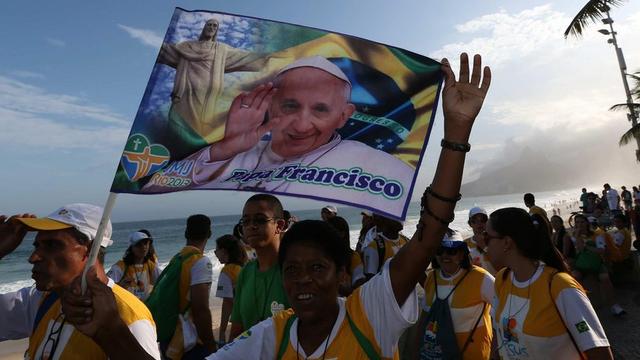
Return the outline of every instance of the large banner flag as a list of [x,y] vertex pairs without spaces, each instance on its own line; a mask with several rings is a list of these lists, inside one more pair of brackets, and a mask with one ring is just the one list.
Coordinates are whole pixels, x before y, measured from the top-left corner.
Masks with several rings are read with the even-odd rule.
[[116,193],[155,194],[189,190],[232,190],[262,192],[331,201],[367,209],[398,219],[404,220],[435,113],[442,79],[439,62],[408,51],[355,37],[307,27],[249,17],[202,11],[189,11],[177,8],[171,20],[121,158],[111,190]]

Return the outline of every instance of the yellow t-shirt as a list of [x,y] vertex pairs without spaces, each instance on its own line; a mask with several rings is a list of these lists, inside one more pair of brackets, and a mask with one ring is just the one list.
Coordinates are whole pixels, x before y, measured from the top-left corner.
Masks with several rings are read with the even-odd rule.
[[[51,306],[42,317],[29,339],[29,346],[24,359],[76,359],[80,360],[91,359],[107,359],[106,355],[98,345],[92,339],[77,331],[71,324],[64,322],[64,317],[61,313],[61,303],[58,298]],[[110,281],[115,298],[119,314],[121,318],[144,349],[156,359],[160,358],[156,340],[155,324],[149,311],[145,305],[131,293]],[[43,299],[51,295],[45,294]]]
[[[401,234],[399,234],[398,238],[394,240],[386,238],[383,234],[379,233],[375,239],[363,250],[364,270],[364,274],[373,274],[377,273],[379,268],[388,260],[394,256],[409,240],[408,238]],[[382,262],[380,262],[380,257],[378,251],[378,240],[383,241],[385,246]]]
[[525,282],[519,282],[514,279],[511,271],[505,276],[506,268],[496,274],[495,282],[496,296],[492,311],[493,325],[496,332],[498,348],[502,359],[580,359],[579,354],[572,342],[567,329],[575,340],[581,352],[596,347],[609,346],[605,333],[583,289],[577,281],[568,274],[560,272],[541,263],[533,276]]
[[107,274],[107,276],[114,280],[114,282],[119,283],[124,277],[133,281],[133,282],[126,286],[121,284],[121,286],[143,301],[147,298],[153,288],[153,285],[157,279],[160,273],[156,259],[150,260],[142,264],[126,265],[122,259],[115,263]]
[[621,229],[617,229],[611,232],[610,234],[614,243],[619,249],[620,257],[619,261],[628,259],[631,253],[631,234],[628,229],[625,228]]
[[[391,286],[388,265],[384,265],[382,272],[357,289],[347,298],[337,298],[339,312],[332,330],[326,339],[310,354],[306,355],[297,338],[298,319],[294,320],[287,336],[288,340],[282,360],[305,359],[315,360],[324,359],[344,359],[355,360],[368,358],[357,340],[348,322],[347,313],[359,331],[368,341],[376,353],[383,359],[398,359],[397,343],[404,330],[417,320],[417,298],[415,290],[401,306],[396,302]],[[207,359],[221,360],[251,359],[268,360],[275,360],[285,335],[285,326],[288,320],[293,314],[293,310],[289,309],[257,324],[215,353]]]
[[463,268],[451,277],[445,278],[440,270],[429,270],[424,286],[425,292],[425,311],[428,312],[435,299],[434,276],[437,276],[438,296],[441,300],[448,296],[458,282],[463,279],[448,299],[453,326],[457,337],[458,349],[462,349],[478,319],[482,316],[474,333],[472,339],[463,355],[463,359],[488,359],[491,351],[492,327],[490,313],[491,303],[495,295],[494,290],[494,277],[483,268],[476,266],[472,266],[467,275],[462,279],[465,272]]

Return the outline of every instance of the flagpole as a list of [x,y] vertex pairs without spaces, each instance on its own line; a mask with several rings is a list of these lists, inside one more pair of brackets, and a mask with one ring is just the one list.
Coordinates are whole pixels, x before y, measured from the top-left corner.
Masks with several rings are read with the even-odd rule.
[[86,276],[89,269],[96,261],[104,234],[104,231],[109,221],[111,213],[115,203],[117,197],[117,193],[110,192],[104,207],[104,211],[98,227],[95,239],[93,240],[88,259],[85,265],[82,275],[81,284],[82,294],[86,293],[87,285]]

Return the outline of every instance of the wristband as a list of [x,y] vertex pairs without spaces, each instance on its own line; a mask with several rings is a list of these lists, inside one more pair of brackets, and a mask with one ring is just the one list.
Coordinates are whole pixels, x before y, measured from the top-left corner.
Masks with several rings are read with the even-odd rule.
[[433,189],[429,185],[426,189],[426,193],[430,194],[431,195],[435,198],[442,201],[451,203],[455,203],[461,199],[462,195],[458,194],[455,198],[449,198],[441,195],[433,191]]
[[465,152],[465,153],[470,151],[471,147],[469,143],[457,143],[448,141],[443,138],[441,141],[441,147],[454,151]]

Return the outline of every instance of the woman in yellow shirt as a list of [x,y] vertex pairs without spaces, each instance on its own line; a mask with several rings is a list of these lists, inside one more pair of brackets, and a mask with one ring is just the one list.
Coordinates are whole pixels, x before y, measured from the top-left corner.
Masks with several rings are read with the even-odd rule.
[[612,359],[607,338],[583,288],[568,272],[568,268],[561,255],[551,242],[545,220],[536,215],[531,216],[521,208],[503,208],[491,213],[486,229],[489,255],[494,262],[507,267],[496,274],[495,285],[496,297],[492,308],[497,350],[503,359],[581,359],[585,356],[590,359]]
[[129,237],[129,246],[125,252],[123,258],[113,265],[106,275],[118,284],[132,293],[141,300],[145,300],[151,292],[156,281],[160,274],[160,270],[157,261],[155,250],[153,246],[153,240],[148,231],[143,229],[139,231],[131,233]]
[[226,335],[226,330],[233,307],[235,289],[237,278],[242,268],[247,261],[247,255],[242,245],[240,240],[233,235],[227,234],[216,239],[216,246],[215,253],[220,263],[224,265],[220,272],[217,284],[216,297],[223,299],[218,342],[220,346],[225,343]]
[[443,240],[424,284],[425,294],[425,312],[418,326],[418,354],[415,358],[426,359],[489,359],[491,351],[492,329],[490,313],[491,303],[494,297],[494,278],[488,271],[478,266],[472,265],[467,244],[459,234],[451,231]]

